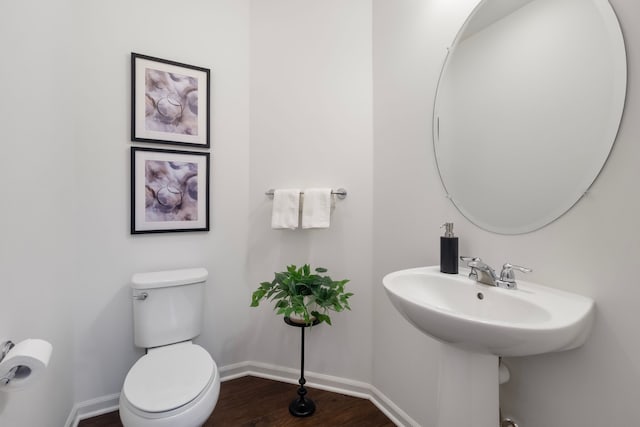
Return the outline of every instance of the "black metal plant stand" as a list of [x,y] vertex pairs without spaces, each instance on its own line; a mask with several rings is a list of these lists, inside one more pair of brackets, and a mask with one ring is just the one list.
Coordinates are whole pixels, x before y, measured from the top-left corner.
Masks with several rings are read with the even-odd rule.
[[299,382],[300,386],[298,389],[297,393],[299,397],[293,400],[289,406],[289,410],[292,415],[299,417],[306,417],[312,415],[315,410],[315,403],[310,399],[305,397],[307,393],[307,391],[304,385],[306,381],[304,377],[304,358],[305,336],[305,328],[308,326],[313,326],[319,323],[317,319],[312,322],[314,323],[304,324],[293,322],[287,316],[283,319],[288,325],[301,328],[301,370]]

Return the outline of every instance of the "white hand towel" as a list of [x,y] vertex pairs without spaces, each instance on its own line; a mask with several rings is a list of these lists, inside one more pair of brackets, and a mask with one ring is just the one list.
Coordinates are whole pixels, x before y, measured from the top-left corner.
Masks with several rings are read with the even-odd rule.
[[304,190],[303,208],[302,215],[302,228],[306,229],[311,228],[329,228],[330,224],[330,219],[332,196],[332,192],[331,188],[313,188]]
[[272,211],[272,229],[289,229],[293,230],[298,227],[299,219],[300,193],[300,189],[276,189],[274,192],[273,206]]

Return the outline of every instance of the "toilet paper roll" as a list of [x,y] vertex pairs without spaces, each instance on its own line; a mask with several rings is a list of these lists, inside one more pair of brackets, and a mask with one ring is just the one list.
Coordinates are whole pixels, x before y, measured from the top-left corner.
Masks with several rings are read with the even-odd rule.
[[[7,391],[24,388],[36,381],[43,375],[48,365],[52,351],[52,346],[49,342],[39,339],[27,339],[14,346],[0,363],[0,391]],[[13,377],[6,385],[4,378],[10,378]],[[16,375],[11,375],[13,371]]]

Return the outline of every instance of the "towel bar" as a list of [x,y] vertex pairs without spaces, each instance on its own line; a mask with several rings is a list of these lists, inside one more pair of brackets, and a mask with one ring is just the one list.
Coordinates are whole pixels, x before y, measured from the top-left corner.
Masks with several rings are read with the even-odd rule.
[[[332,190],[332,194],[335,194],[339,199],[343,199],[346,198],[347,194],[347,190],[343,188],[339,188],[336,190]],[[274,196],[274,189],[270,189],[264,193],[266,194],[265,195],[272,197]],[[300,194],[304,194],[304,190],[303,192],[302,190]]]

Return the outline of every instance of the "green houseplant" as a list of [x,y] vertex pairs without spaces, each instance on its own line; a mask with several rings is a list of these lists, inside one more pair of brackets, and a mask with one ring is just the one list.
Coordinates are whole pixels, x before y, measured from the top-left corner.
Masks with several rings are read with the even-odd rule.
[[345,291],[344,287],[349,280],[341,280],[335,281],[325,274],[328,270],[324,268],[316,268],[312,274],[310,264],[306,264],[299,268],[295,265],[286,266],[286,271],[276,272],[273,280],[269,282],[261,282],[257,290],[253,292],[251,306],[256,308],[262,300],[269,300],[274,302],[274,309],[278,315],[282,314],[294,321],[297,316],[300,323],[311,324],[316,318],[319,323],[325,322],[331,326],[331,319],[328,312],[333,311],[338,312],[351,309],[347,300],[354,294]]

